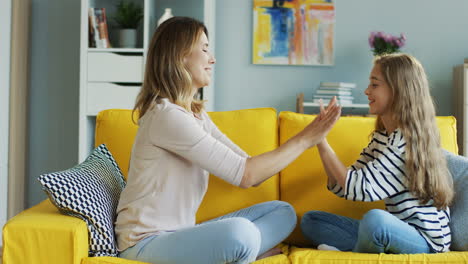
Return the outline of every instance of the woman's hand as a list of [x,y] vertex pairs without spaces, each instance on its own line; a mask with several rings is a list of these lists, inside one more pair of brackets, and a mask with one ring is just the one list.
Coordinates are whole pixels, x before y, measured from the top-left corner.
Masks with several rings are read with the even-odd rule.
[[335,96],[330,101],[326,109],[324,108],[322,103],[320,103],[320,113],[304,130],[299,133],[306,147],[309,148],[323,141],[328,133],[334,125],[339,118],[341,114],[341,107],[337,105],[337,100]]

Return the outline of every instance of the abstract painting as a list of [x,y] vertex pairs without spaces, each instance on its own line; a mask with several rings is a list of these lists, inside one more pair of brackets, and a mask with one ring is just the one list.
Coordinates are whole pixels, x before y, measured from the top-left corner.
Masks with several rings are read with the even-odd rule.
[[253,0],[254,4],[253,9],[253,64],[260,64],[293,65],[333,65],[334,59],[334,39],[335,17],[335,8],[333,0]]

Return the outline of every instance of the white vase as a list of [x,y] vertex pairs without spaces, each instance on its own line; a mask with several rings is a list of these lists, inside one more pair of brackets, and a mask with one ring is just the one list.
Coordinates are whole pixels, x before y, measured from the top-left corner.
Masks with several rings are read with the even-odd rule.
[[158,21],[158,26],[168,19],[173,17],[171,8],[165,8],[165,12],[164,13]]
[[134,48],[136,47],[137,39],[137,30],[135,29],[120,29],[119,32],[119,46],[123,48]]

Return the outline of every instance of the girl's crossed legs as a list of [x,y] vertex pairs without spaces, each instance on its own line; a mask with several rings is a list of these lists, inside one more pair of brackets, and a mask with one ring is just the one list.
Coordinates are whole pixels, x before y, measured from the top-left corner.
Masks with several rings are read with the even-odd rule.
[[146,238],[134,246],[120,253],[120,257],[152,263],[189,263],[194,264],[199,263],[203,264],[218,263],[249,263],[285,239],[294,229],[296,222],[296,215],[292,206],[285,202],[279,201],[272,201],[259,204],[207,221],[195,226]]
[[306,238],[315,246],[322,244],[333,246],[343,251],[349,251],[367,253],[391,253],[396,254],[403,253],[407,254],[424,253],[431,253],[432,250],[426,241],[416,229],[386,211],[377,209],[373,209],[366,213],[361,221],[358,220],[325,212],[317,211],[311,211],[305,214],[302,219],[301,226],[302,231]]

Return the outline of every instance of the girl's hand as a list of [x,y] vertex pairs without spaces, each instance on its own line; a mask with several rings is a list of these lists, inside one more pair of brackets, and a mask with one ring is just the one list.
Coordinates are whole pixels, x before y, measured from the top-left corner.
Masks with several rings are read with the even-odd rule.
[[327,108],[324,108],[323,104],[323,100],[321,98],[319,101],[319,108],[320,110],[319,117],[321,117],[327,113],[327,110],[331,107],[329,106],[337,105],[337,101],[336,96],[333,96],[332,100],[330,100],[328,105]]
[[[323,104],[323,100],[321,98],[319,101],[319,105],[320,113],[318,117],[318,118],[322,118],[322,116],[326,115],[327,111],[330,107],[330,106],[337,105],[337,100],[335,95],[332,99],[333,100],[330,100],[328,105],[327,108],[324,108]],[[317,143],[317,146],[319,146],[324,143],[326,143],[326,137],[324,137],[324,138],[321,142]]]
[[336,97],[333,98],[325,109],[321,103],[320,107],[321,113],[302,131],[300,133],[303,138],[305,146],[309,148],[319,143],[323,140],[339,118],[341,113],[341,107],[337,105]]

